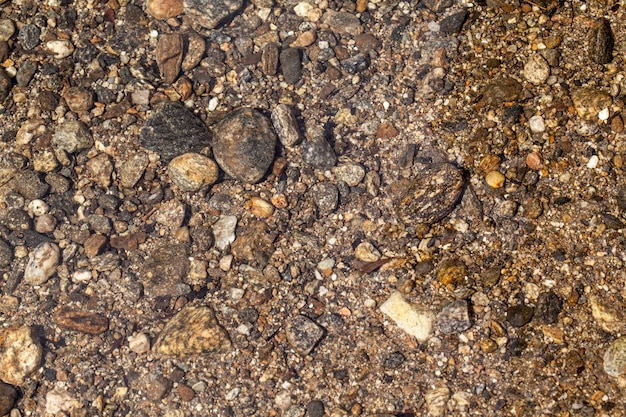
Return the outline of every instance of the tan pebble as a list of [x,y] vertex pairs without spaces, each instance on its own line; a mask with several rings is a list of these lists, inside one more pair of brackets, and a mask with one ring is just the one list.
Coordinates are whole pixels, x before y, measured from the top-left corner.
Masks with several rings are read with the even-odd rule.
[[11,327],[0,329],[0,380],[12,385],[21,385],[25,382],[26,378],[38,368],[42,358],[43,350],[38,337],[34,329],[28,326],[13,325]]
[[542,168],[543,167],[541,154],[537,152],[531,152],[527,157],[525,162],[528,167],[534,170],[538,170]]
[[613,158],[613,163],[616,168],[622,168],[623,164],[623,157],[620,155],[615,155]]
[[500,172],[498,171],[490,171],[485,177],[486,183],[491,187],[497,189],[497,188],[501,188],[504,184],[505,180],[505,176]]
[[451,259],[443,263],[439,269],[437,276],[440,282],[446,286],[451,291],[464,283],[468,273],[467,267],[460,259]]
[[183,0],[147,0],[147,12],[155,18],[161,20],[165,20],[169,18],[174,17],[184,12],[184,4]]
[[274,212],[275,208],[272,204],[261,198],[257,197],[253,197],[246,202],[245,208],[251,212],[254,215],[258,217],[267,217],[271,216]]
[[487,173],[496,170],[499,166],[501,162],[501,158],[497,155],[493,154],[488,154],[481,159],[479,163],[479,167],[483,172]]
[[369,242],[361,242],[355,250],[355,257],[360,260],[366,262],[375,262],[379,260],[381,256],[380,252]]
[[298,36],[296,40],[289,46],[293,47],[305,47],[309,46],[315,42],[316,40],[316,33],[314,30],[310,30],[304,32]]
[[486,353],[490,353],[494,352],[497,348],[497,343],[493,340],[489,338],[485,338],[480,341],[480,348],[482,352]]
[[611,128],[614,132],[619,133],[623,131],[624,129],[624,125],[622,117],[620,115],[616,115],[611,121]]
[[367,8],[368,0],[357,0],[356,3],[356,11],[359,13],[361,13],[368,9]]
[[271,202],[275,207],[280,209],[285,208],[288,206],[288,202],[286,196],[283,194],[277,194],[273,196],[272,196],[270,200]]

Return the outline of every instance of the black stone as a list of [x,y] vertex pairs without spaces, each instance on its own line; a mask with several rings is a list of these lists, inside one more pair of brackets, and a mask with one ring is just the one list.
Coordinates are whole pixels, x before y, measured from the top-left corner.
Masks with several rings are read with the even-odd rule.
[[507,319],[512,326],[517,327],[521,327],[528,323],[532,318],[534,314],[534,308],[521,304],[509,308],[507,311]]
[[562,309],[562,300],[553,292],[551,291],[540,294],[538,299],[534,317],[538,322],[545,324],[553,324],[558,322],[558,316]]
[[459,33],[464,23],[468,16],[468,12],[464,9],[445,18],[440,22],[440,31],[447,35],[455,34]]
[[405,357],[402,353],[398,352],[393,352],[386,357],[384,363],[385,368],[391,369],[395,369],[401,366],[405,361]]
[[342,68],[349,74],[355,74],[363,71],[368,68],[370,64],[369,57],[363,54],[359,54],[352,57],[342,60],[341,63]]
[[302,73],[301,52],[298,48],[288,48],[281,51],[279,58],[281,67],[285,82],[289,84],[294,84],[298,82],[300,78]]

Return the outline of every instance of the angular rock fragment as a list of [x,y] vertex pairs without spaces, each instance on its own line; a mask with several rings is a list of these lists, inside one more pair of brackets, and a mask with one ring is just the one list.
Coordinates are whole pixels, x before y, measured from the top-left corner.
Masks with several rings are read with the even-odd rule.
[[134,187],[140,179],[149,163],[149,158],[147,154],[142,151],[131,156],[130,158],[123,162],[121,166],[118,170],[118,175],[122,186],[129,188]]
[[14,325],[7,328],[0,329],[0,379],[8,384],[20,386],[24,383],[26,378],[31,374],[39,367],[42,357],[42,347],[38,338],[31,327],[25,326]]
[[315,126],[307,126],[307,140],[302,145],[302,158],[304,162],[318,169],[326,170],[331,168],[337,164],[337,157],[330,143],[326,139],[324,131],[321,127]]
[[212,309],[208,307],[198,306],[188,306],[170,319],[157,339],[154,346],[154,351],[167,356],[184,357],[194,355],[228,352],[232,345],[227,332],[219,325]]
[[300,50],[297,48],[288,48],[283,50],[282,50],[279,56],[280,63],[285,82],[292,85],[297,83],[301,76],[302,72],[302,66],[300,54]]
[[96,313],[88,311],[74,309],[69,307],[60,307],[55,313],[53,317],[55,324],[61,328],[68,330],[95,335],[103,333],[108,329],[109,321],[106,317]]
[[170,33],[168,34],[162,34],[158,39],[156,51],[156,58],[161,77],[165,83],[171,84],[176,80],[181,68],[183,52],[183,43],[181,33]]
[[290,344],[300,355],[305,356],[311,352],[324,335],[324,329],[312,320],[304,315],[297,315],[288,322],[285,329],[287,339]]
[[283,146],[287,146],[287,147],[296,145],[301,139],[301,135],[296,118],[291,108],[284,104],[278,104],[273,110],[271,116],[272,123],[279,139]]
[[232,18],[236,13],[240,11],[244,3],[244,0],[185,0],[184,3],[186,15],[190,17],[190,21],[192,21],[207,29],[214,29]]
[[243,233],[232,243],[231,248],[232,253],[235,259],[246,261],[252,264],[266,265],[270,257],[274,250],[273,242],[275,237],[266,231],[265,223],[261,221],[253,221],[248,226],[243,229]]
[[589,34],[589,55],[592,61],[598,64],[609,64],[613,59],[613,51],[615,40],[608,20],[604,18],[597,20],[593,25]]
[[85,124],[79,121],[73,121],[66,121],[57,127],[52,138],[52,144],[56,149],[71,153],[78,152],[91,147],[94,143],[90,130]]
[[80,408],[81,406],[80,402],[69,392],[65,389],[57,387],[50,391],[46,395],[46,413],[53,415],[64,414],[64,412],[71,412],[75,408]]
[[19,396],[19,392],[14,386],[7,384],[3,382],[0,382],[0,416],[8,415],[11,410],[14,406]]
[[394,321],[398,327],[421,342],[425,341],[430,337],[435,319],[435,315],[431,310],[417,308],[405,300],[400,292],[394,292],[380,307],[380,311]]
[[436,318],[436,324],[440,331],[445,334],[451,334],[463,332],[471,327],[471,323],[469,315],[469,307],[467,301],[463,300],[458,300],[443,308]]
[[327,24],[333,32],[344,35],[356,36],[363,31],[359,20],[355,15],[345,12],[339,12],[328,10],[323,17],[323,22]]

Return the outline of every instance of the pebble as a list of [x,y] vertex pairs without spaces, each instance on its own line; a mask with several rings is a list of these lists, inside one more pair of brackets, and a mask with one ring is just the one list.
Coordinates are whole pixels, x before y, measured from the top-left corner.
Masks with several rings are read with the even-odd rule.
[[316,40],[316,34],[315,30],[309,30],[300,34],[293,43],[290,44],[290,47],[299,48],[304,48],[309,46],[313,44]]
[[380,252],[376,249],[372,243],[368,242],[362,242],[355,248],[355,257],[359,260],[366,262],[374,262],[378,261],[381,257]]
[[52,138],[52,144],[57,150],[61,150],[70,153],[75,153],[90,148],[94,143],[90,130],[85,124],[79,121],[70,121],[68,120],[57,126]]
[[271,118],[274,129],[282,145],[286,147],[290,147],[298,144],[301,140],[301,135],[297,120],[291,108],[284,104],[278,104],[272,111]]
[[169,392],[172,386],[172,381],[169,379],[161,375],[150,375],[151,379],[146,385],[146,397],[153,402],[157,402],[163,399]]
[[183,54],[183,42],[182,35],[177,32],[173,33],[166,33],[159,36],[156,49],[156,60],[160,75],[164,83],[171,84],[176,80],[181,69]]
[[149,156],[143,152],[138,152],[122,163],[118,171],[118,175],[122,186],[128,188],[133,188],[139,181],[149,163]]
[[107,242],[107,237],[99,233],[94,233],[85,241],[84,246],[85,254],[88,258],[92,258],[98,255],[105,246]]
[[3,416],[8,415],[13,408],[20,394],[16,387],[10,385],[0,381],[0,415]]
[[250,108],[242,108],[229,114],[215,126],[213,148],[215,158],[218,164],[229,176],[247,183],[257,183],[262,179],[274,159],[276,143],[276,136],[272,128],[270,120],[258,111]]
[[165,20],[174,17],[178,16],[184,12],[184,5],[183,0],[147,0],[146,5],[146,11],[152,16],[157,19],[161,20]]
[[0,380],[8,384],[13,385],[20,386],[24,384],[28,376],[38,369],[42,359],[43,350],[38,336],[33,328],[25,325],[13,325],[9,327],[0,328]]
[[540,294],[537,301],[535,310],[534,319],[540,323],[545,324],[554,324],[558,322],[558,317],[562,309],[562,300],[558,295],[551,291]]
[[548,63],[544,57],[541,54],[537,53],[530,57],[524,67],[524,77],[530,82],[536,85],[544,84],[547,80],[550,74],[550,67]]
[[591,88],[580,88],[571,92],[572,101],[577,112],[581,118],[590,120],[598,117],[599,112],[606,108],[610,108],[613,101],[611,95],[603,91]]
[[596,168],[599,162],[599,159],[597,155],[592,155],[589,159],[586,165],[588,167],[586,168],[592,169]]
[[189,152],[198,152],[211,145],[211,135],[205,123],[179,103],[167,102],[160,105],[147,119],[140,133],[140,141],[142,146],[159,154],[162,162],[168,163],[177,156]]
[[0,101],[3,101],[8,97],[12,87],[12,80],[7,74],[5,70],[0,68]]
[[3,268],[9,266],[13,258],[13,251],[11,247],[11,246],[1,239],[0,240],[0,268]]
[[168,174],[173,183],[182,190],[188,192],[194,192],[199,190],[203,187],[211,185],[217,181],[219,173],[218,165],[211,159],[203,155],[195,153],[186,153],[175,158],[168,164]]
[[526,165],[530,168],[534,170],[539,170],[544,167],[543,166],[543,159],[540,153],[536,152],[532,152],[527,155],[527,156],[525,160]]
[[139,333],[129,337],[128,340],[128,345],[130,350],[138,354],[142,354],[148,352],[150,349],[150,340],[148,336],[144,333]]
[[8,19],[0,19],[0,41],[5,42],[9,40],[13,35],[15,32],[15,26],[12,20]]
[[55,59],[63,59],[70,56],[75,50],[74,45],[68,40],[53,40],[46,43],[46,47],[49,51],[53,53]]
[[338,34],[352,36],[358,36],[363,30],[361,26],[360,21],[355,15],[347,12],[338,12],[329,10],[324,13],[322,18],[323,22],[329,26],[332,31]]
[[25,198],[30,200],[43,198],[48,193],[50,186],[40,179],[40,174],[32,170],[31,169],[18,171],[14,179],[14,189]]
[[351,187],[357,186],[361,182],[365,176],[365,169],[361,165],[357,164],[343,164],[338,166],[337,166],[332,170],[335,175],[337,179],[345,182]]
[[37,70],[37,65],[30,60],[26,60],[20,66],[18,70],[15,78],[18,86],[25,87],[29,84],[35,74]]
[[454,258],[443,262],[439,268],[437,274],[438,279],[448,290],[453,291],[459,287],[465,285],[468,278],[468,270],[466,265],[459,259]]
[[451,0],[424,0],[423,3],[427,8],[436,13],[439,13],[444,11],[450,7],[453,3],[453,1]]
[[109,320],[105,316],[89,311],[76,309],[64,306],[60,308],[54,313],[53,318],[54,323],[59,327],[63,329],[94,335],[98,335],[108,330],[109,324]]
[[369,67],[370,63],[369,56],[364,54],[358,54],[354,56],[341,61],[341,67],[349,74],[356,74],[365,70]]
[[213,232],[215,240],[215,245],[219,250],[224,251],[229,245],[235,241],[235,231],[237,223],[237,216],[230,216],[221,216],[218,220],[213,226]]
[[273,42],[270,42],[263,46],[261,54],[261,68],[264,74],[270,76],[276,75],[278,68],[280,49],[279,45]]
[[259,197],[253,197],[245,203],[245,209],[250,211],[254,216],[265,218],[269,217],[273,214],[275,209],[273,205],[267,201]]
[[195,68],[201,61],[205,53],[206,45],[204,38],[194,31],[189,31],[188,33],[184,34],[186,47],[183,60],[181,64],[182,71],[189,71]]
[[325,408],[323,402],[319,400],[313,400],[308,403],[306,407],[307,416],[310,417],[323,417],[325,412]]
[[534,133],[541,133],[545,131],[545,123],[543,117],[539,115],[534,115],[536,116],[532,116],[529,120],[529,124],[530,130]]
[[45,242],[38,245],[29,255],[29,259],[24,272],[24,282],[30,285],[40,285],[46,282],[50,277],[56,273],[60,258],[60,251],[58,246],[53,243]]
[[424,401],[425,399],[428,415],[430,417],[438,417],[444,415],[447,409],[447,404],[451,394],[450,389],[444,386],[431,388],[424,396]]
[[450,334],[460,333],[470,328],[471,326],[471,322],[469,314],[469,306],[466,300],[458,300],[444,307],[437,315],[435,322],[437,327],[441,333]]
[[82,406],[75,397],[66,390],[58,387],[56,387],[48,392],[46,395],[46,413],[53,415],[65,415],[76,408],[81,408]]
[[597,325],[599,325],[602,329],[608,333],[613,334],[622,333],[625,327],[626,316],[623,312],[623,305],[618,305],[608,299],[595,296],[590,296],[589,299],[592,315]]
[[522,327],[530,322],[534,314],[534,309],[526,305],[520,304],[507,308],[507,319],[512,326],[517,327]]
[[280,52],[279,58],[280,64],[284,78],[285,82],[292,85],[297,83],[301,77],[302,73],[301,53],[299,48],[286,48]]
[[183,244],[170,244],[164,246],[155,248],[149,253],[143,263],[139,277],[140,281],[144,284],[144,291],[149,297],[172,296],[184,295],[190,291],[189,286],[183,283],[189,271],[190,263],[188,256],[188,248]]
[[40,44],[40,38],[41,31],[36,25],[32,24],[27,24],[20,29],[18,34],[17,39],[23,49],[28,51],[33,49]]
[[154,345],[154,351],[162,355],[179,357],[226,352],[230,350],[232,346],[229,335],[219,324],[212,309],[204,306],[187,306],[168,321]]
[[336,186],[330,183],[324,182],[315,185],[312,189],[311,193],[314,201],[320,212],[320,213],[325,214],[331,213],[337,209],[339,202],[339,192]]
[[609,64],[613,59],[613,50],[615,41],[608,19],[602,18],[595,21],[589,34],[589,56],[592,61],[598,64]]
[[604,360],[603,367],[605,372],[610,376],[615,378],[624,376],[626,373],[626,336],[622,336],[614,341],[607,350],[604,356]]
[[523,205],[525,216],[531,219],[536,219],[542,215],[543,211],[543,203],[539,198],[533,197],[526,199]]
[[269,260],[274,248],[272,244],[274,239],[273,235],[266,230],[266,224],[261,221],[253,221],[244,229],[242,234],[238,236],[231,246],[231,252],[235,259],[247,261],[251,264],[265,266]]
[[288,320],[285,329],[287,339],[292,348],[300,355],[305,356],[311,352],[323,337],[325,332],[323,328],[311,319],[303,315],[298,315]]
[[104,189],[106,189],[110,186],[111,182],[111,177],[114,170],[113,164],[110,156],[105,153],[100,153],[94,157],[89,160],[86,165],[90,172],[92,173],[96,183],[98,185]]
[[452,164],[446,163],[433,163],[422,170],[417,177],[412,180],[405,193],[397,204],[396,211],[402,220],[408,224],[435,224],[447,216],[459,202],[463,193],[464,183],[462,172]]
[[505,181],[505,175],[500,172],[495,170],[487,173],[485,177],[485,180],[488,186],[495,189],[501,188],[504,185]]
[[302,158],[305,163],[318,169],[325,170],[331,169],[337,162],[337,157],[331,145],[326,139],[323,128],[316,126],[309,126],[307,129],[307,140],[302,143]]
[[414,337],[420,342],[426,341],[430,336],[432,331],[435,314],[427,309],[419,309],[406,301],[400,292],[393,292],[390,296],[379,308],[381,312],[387,316],[399,327],[405,332]]
[[236,13],[240,11],[244,4],[244,0],[184,0],[185,13],[189,18],[189,20],[200,25],[202,27],[208,29],[214,29],[231,19]]
[[440,30],[443,34],[447,35],[458,34],[461,30],[461,29],[469,14],[466,9],[460,11],[452,14],[448,16],[441,20],[440,25]]
[[188,402],[195,398],[195,394],[194,390],[185,384],[179,382],[177,388],[178,393],[181,398],[182,401]]
[[6,227],[10,230],[24,231],[30,229],[31,220],[27,212],[23,210],[15,208],[11,208],[4,213],[0,218],[0,224]]
[[512,102],[517,101],[522,89],[522,85],[515,79],[507,77],[499,78],[486,85],[482,93],[484,102],[489,106],[496,107],[500,106],[505,102]]

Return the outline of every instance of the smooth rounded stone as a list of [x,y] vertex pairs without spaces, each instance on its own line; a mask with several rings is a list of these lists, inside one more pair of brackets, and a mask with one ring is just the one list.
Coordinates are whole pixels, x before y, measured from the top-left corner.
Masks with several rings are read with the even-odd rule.
[[612,97],[606,92],[592,88],[580,88],[571,92],[572,101],[577,112],[581,118],[591,120],[597,118],[599,113],[604,109],[611,107],[613,102]]
[[24,283],[31,285],[41,285],[47,281],[50,277],[56,273],[60,258],[60,249],[55,243],[45,242],[38,245],[29,255],[29,259],[24,272]]
[[52,140],[52,144],[57,150],[61,150],[70,153],[75,153],[90,148],[94,143],[93,138],[89,129],[85,124],[79,121],[66,121],[56,127]]
[[9,95],[10,91],[12,87],[12,80],[3,68],[0,68],[0,101],[4,101]]
[[217,164],[209,158],[203,155],[195,153],[187,153],[173,159],[169,164],[168,169],[169,176],[173,183],[177,185],[182,191],[193,192],[197,191],[203,187],[212,185],[218,179],[219,171]]
[[437,315],[435,323],[441,333],[448,334],[453,334],[463,332],[471,327],[471,322],[469,314],[469,306],[466,300],[458,300],[444,307]]
[[185,13],[189,17],[191,21],[207,29],[213,29],[221,25],[229,20],[243,8],[244,0],[184,0]]
[[302,158],[305,163],[318,169],[325,170],[331,169],[337,162],[337,157],[331,145],[326,139],[323,128],[316,126],[308,126],[306,132],[307,136],[307,140],[302,143]]
[[497,201],[491,213],[497,217],[504,218],[511,218],[515,216],[518,210],[519,205],[516,201],[512,200],[501,200]]
[[323,402],[319,400],[314,400],[309,402],[306,406],[306,410],[307,414],[308,417],[323,417],[325,412],[325,408]]
[[1,239],[0,240],[0,268],[3,268],[9,266],[13,258],[13,251],[10,245]]
[[7,41],[12,37],[15,32],[15,26],[12,20],[8,19],[0,19],[0,41]]
[[325,214],[331,213],[338,207],[339,201],[339,192],[337,188],[334,184],[328,183],[321,183],[315,185],[312,189],[311,194],[315,204],[319,208],[320,213]]
[[323,337],[325,332],[323,328],[314,321],[303,315],[298,315],[288,320],[285,329],[287,340],[293,349],[300,355],[305,356],[311,352]]
[[506,179],[504,175],[500,172],[496,170],[487,173],[485,177],[485,181],[489,187],[496,189],[503,187]]
[[180,73],[183,56],[183,39],[181,34],[177,32],[173,33],[165,33],[160,35],[157,42],[156,53],[156,60],[160,73],[160,75],[164,83],[170,84],[174,82]]
[[464,9],[446,17],[439,22],[440,30],[443,34],[447,35],[458,34],[461,30],[461,29],[469,14],[466,9]]
[[144,290],[147,296],[152,298],[166,296],[176,296],[183,295],[189,292],[189,287],[183,283],[188,274],[190,266],[190,262],[188,258],[188,247],[182,244],[171,244],[155,248],[148,253],[147,257],[144,261],[139,276],[140,281],[144,284]]
[[231,177],[249,183],[257,183],[262,179],[274,159],[276,143],[276,136],[272,128],[270,120],[258,111],[250,108],[241,108],[229,114],[215,126],[213,148],[215,158],[219,166]]
[[562,309],[562,301],[558,295],[551,291],[539,294],[535,309],[534,319],[540,323],[545,324],[554,324],[558,322],[558,317]]
[[157,19],[161,20],[165,20],[174,17],[178,16],[184,12],[184,4],[183,0],[147,0],[146,5],[146,11],[152,16]]
[[90,311],[80,310],[65,306],[63,306],[56,311],[52,318],[54,323],[59,327],[63,329],[94,335],[98,335],[108,330],[109,324],[109,320],[104,316]]
[[281,51],[279,57],[280,64],[281,68],[284,78],[285,82],[292,85],[298,82],[300,78],[302,73],[301,52],[299,48],[286,48]]
[[194,31],[190,31],[187,33],[183,34],[185,40],[184,45],[186,47],[183,60],[181,64],[182,71],[189,71],[196,67],[201,61],[206,49],[206,43],[203,37]]
[[355,15],[347,12],[338,12],[329,10],[324,13],[322,18],[323,22],[329,26],[332,31],[338,34],[352,36],[358,36],[363,30],[361,26],[360,21]]
[[291,108],[284,104],[278,104],[272,111],[271,118],[274,129],[282,145],[288,147],[293,146],[300,142],[301,136],[297,120]]
[[33,49],[39,45],[40,41],[40,37],[41,31],[36,25],[32,24],[27,24],[22,27],[19,31],[17,38],[19,42],[23,49],[28,51]]
[[15,77],[17,85],[22,87],[26,87],[30,82],[34,76],[37,70],[37,64],[31,60],[26,60],[20,66]]
[[4,328],[0,328],[0,380],[8,384],[19,386],[23,385],[27,377],[39,368],[41,362],[43,350],[39,339],[36,334],[34,329],[25,325],[14,325]]
[[392,320],[399,327],[404,331],[415,338],[420,342],[426,341],[431,335],[435,318],[435,314],[431,311],[425,308],[421,308],[413,305],[405,300],[400,292],[393,292],[390,296],[380,307],[380,311]]
[[451,395],[450,389],[445,386],[439,386],[431,389],[424,395],[424,399],[426,403],[427,413],[428,417],[439,417],[445,414],[447,409],[447,405]]
[[501,106],[505,102],[512,102],[517,101],[522,89],[522,85],[515,79],[507,77],[503,77],[495,80],[485,86],[482,92],[483,96],[483,100],[488,106],[497,107]]
[[168,321],[163,330],[158,337],[154,345],[154,351],[165,356],[172,356],[181,358],[193,355],[212,354],[222,353],[230,351],[232,347],[229,335],[219,324],[212,309],[204,306],[187,306]]
[[80,402],[69,392],[65,389],[58,387],[56,387],[46,394],[46,413],[53,415],[66,415],[75,408],[81,408],[82,406]]
[[375,246],[369,242],[361,242],[355,249],[355,257],[359,260],[366,262],[375,262],[380,259],[381,255],[377,248],[373,247]]
[[250,211],[254,216],[265,218],[271,217],[275,210],[275,207],[269,202],[259,197],[251,197],[245,204],[245,209]]
[[539,115],[534,115],[536,116],[532,116],[529,120],[529,124],[530,130],[534,133],[541,133],[545,131],[545,123],[543,117]]
[[532,307],[525,305],[521,304],[507,308],[507,319],[512,326],[517,327],[521,327],[529,323],[532,318],[534,314],[534,310]]
[[465,285],[468,279],[468,270],[466,265],[460,259],[454,258],[443,262],[439,268],[437,275],[438,280],[451,291],[453,291],[459,287]]
[[4,382],[0,382],[0,416],[8,415],[13,408],[16,402],[19,397],[19,392],[17,388]]
[[349,74],[356,74],[365,70],[369,67],[370,63],[369,56],[364,54],[358,54],[354,56],[346,59],[345,59],[340,62],[342,68]]
[[140,133],[140,141],[142,146],[159,154],[162,162],[169,163],[175,156],[190,152],[198,152],[211,145],[211,135],[205,124],[197,117],[180,103],[167,102],[160,105],[147,119]]
[[626,336],[622,336],[614,341],[606,351],[604,357],[603,367],[605,372],[610,376],[615,378],[624,376],[626,373]]
[[605,331],[609,333],[614,334],[623,332],[626,324],[626,315],[623,306],[611,301],[608,299],[595,296],[590,296],[589,299],[592,315],[597,325],[598,325]]
[[602,18],[595,21],[589,33],[589,56],[592,61],[598,64],[609,64],[613,59],[613,50],[615,41],[608,19]]
[[221,216],[218,220],[213,226],[213,232],[215,239],[215,246],[222,251],[226,249],[231,243],[235,241],[235,231],[237,223],[237,216]]
[[543,56],[542,57],[538,52],[530,57],[524,67],[524,77],[530,82],[536,85],[544,84],[547,80],[550,74],[550,67],[548,63]]
[[121,167],[118,170],[118,176],[123,187],[129,188],[133,188],[141,178],[145,170],[149,163],[149,157],[145,152],[140,152],[133,155],[128,159],[122,163]]
[[15,208],[11,208],[4,213],[0,215],[0,224],[6,227],[10,230],[14,230],[21,231],[30,229],[31,223],[31,219],[27,212],[23,210]]
[[436,163],[427,166],[412,180],[406,191],[396,206],[396,211],[402,220],[408,224],[434,224],[446,217],[460,201],[464,187],[464,179],[461,170],[448,163]]
[[335,175],[337,179],[345,182],[351,187],[357,186],[361,182],[365,176],[365,169],[361,165],[357,164],[344,164],[334,167],[332,170]]
[[266,224],[261,221],[253,221],[245,227],[242,232],[231,245],[231,252],[235,259],[246,261],[253,265],[260,265],[265,266],[269,260],[274,250],[273,241],[275,237],[266,230]]

